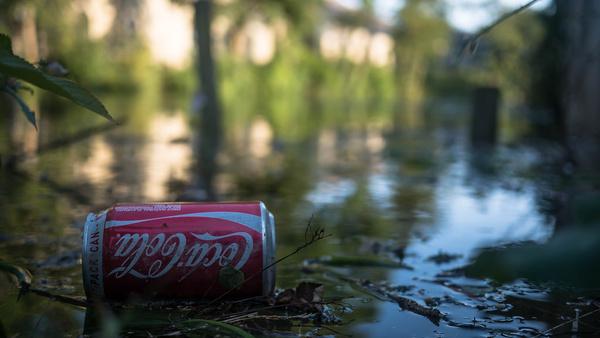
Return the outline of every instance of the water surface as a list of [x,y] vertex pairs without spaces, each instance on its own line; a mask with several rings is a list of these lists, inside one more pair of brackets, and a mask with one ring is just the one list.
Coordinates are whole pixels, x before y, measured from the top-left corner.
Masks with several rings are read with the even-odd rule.
[[[273,112],[246,114],[227,112],[223,149],[216,155],[216,163],[198,163],[198,143],[203,141],[193,124],[196,120],[185,103],[156,104],[140,99],[109,97],[105,100],[128,122],[111,130],[92,133],[75,142],[45,150],[44,145],[104,123],[100,120],[82,118],[79,111],[67,111],[57,116],[43,117],[39,135],[40,155],[22,156],[16,171],[4,169],[0,176],[0,258],[32,270],[35,285],[60,294],[83,296],[80,267],[80,228],[86,212],[100,210],[118,202],[165,201],[206,197],[204,186],[212,184],[219,200],[263,200],[277,218],[277,254],[281,257],[303,243],[305,227],[311,216],[332,235],[278,266],[278,287],[293,287],[302,279],[325,284],[325,295],[344,297],[345,310],[335,308],[342,322],[334,326],[336,331],[357,337],[383,337],[393,335],[412,337],[455,337],[534,336],[573,317],[575,308],[590,309],[593,293],[582,298],[579,290],[524,278],[507,281],[467,277],[461,269],[477,258],[483,248],[509,247],[519,243],[545,243],[556,235],[557,219],[548,206],[558,188],[557,174],[546,168],[550,146],[521,142],[517,121],[506,110],[499,145],[477,150],[467,143],[468,104],[450,99],[429,102],[415,112],[392,104],[379,104],[376,111],[345,113],[343,104],[307,105],[304,119],[283,122]],[[0,279],[0,320],[6,334],[27,336],[78,335],[84,331],[85,310],[28,294],[17,302],[18,291],[6,279]],[[424,317],[400,309],[395,303],[378,299],[339,279],[343,276],[370,281],[423,304],[433,305],[449,316],[439,326]],[[23,143],[7,147],[18,128],[21,141],[37,137],[35,133],[4,122],[3,151],[27,155]],[[593,318],[579,325],[588,335],[599,334]],[[217,167],[209,183],[200,180],[199,171]],[[327,335],[334,331],[299,328],[291,334],[318,332]],[[368,257],[374,264],[352,264],[355,257]],[[320,263],[344,257],[344,266]],[[398,263],[396,268],[377,266],[382,262]]]

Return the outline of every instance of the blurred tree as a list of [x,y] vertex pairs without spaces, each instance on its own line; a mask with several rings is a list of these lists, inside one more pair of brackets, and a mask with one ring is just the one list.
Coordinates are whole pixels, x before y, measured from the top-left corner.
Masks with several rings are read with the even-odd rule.
[[[12,38],[12,48],[14,52],[33,62],[39,61],[39,51],[36,20],[36,14],[34,7],[36,1],[32,0],[16,1],[18,0],[8,0],[4,1],[0,1],[0,33],[7,32]],[[6,133],[8,137],[7,149],[9,153],[33,153],[37,151],[38,143],[38,132],[28,124],[24,122],[20,115],[18,102],[4,93],[0,93],[0,115],[6,118]],[[38,102],[38,94],[25,98],[26,105],[30,107],[30,111],[34,110],[38,112],[39,119]],[[0,87],[4,87],[3,80],[0,78]]]
[[232,26],[228,35],[230,43],[235,43],[237,36],[243,29],[246,24],[252,20],[258,18],[272,24],[280,18],[292,29],[286,31],[301,40],[304,45],[313,51],[318,51],[318,22],[322,20],[323,0],[307,0],[303,1],[289,0],[252,0],[250,1],[232,1],[219,4],[218,11],[232,20]]
[[444,7],[442,2],[438,0],[407,0],[397,16],[395,26],[393,30],[393,36],[396,44],[395,49],[395,71],[398,89],[398,97],[405,101],[417,102],[422,99],[427,73],[442,65],[442,58],[447,52],[449,46],[450,28],[444,17]]
[[139,0],[110,0],[115,10],[116,15],[112,25],[109,39],[113,49],[129,51],[132,41],[136,41],[141,20],[141,11],[145,1]]
[[[107,65],[99,64],[94,76],[102,78],[103,72],[108,70],[110,75],[108,79],[108,84],[104,86],[113,89],[120,87],[124,89],[136,89],[152,87],[156,85],[156,76],[157,72],[153,72],[154,61],[150,57],[146,42],[142,35],[143,13],[146,4],[145,0],[110,0],[115,12],[115,17],[108,35],[101,49],[95,51],[94,55],[100,54],[104,59],[108,58],[111,62]],[[78,42],[84,45],[90,41],[88,36]]]
[[26,59],[36,61],[39,59],[39,52],[37,32],[36,13],[36,6],[38,1],[32,0],[19,1],[13,0],[0,1],[0,29],[3,29],[10,33],[13,41],[13,48],[17,54],[23,55]]
[[201,122],[201,137],[199,151],[198,164],[200,171],[200,176],[202,181],[198,182],[206,191],[207,197],[211,200],[215,200],[215,194],[212,183],[216,168],[216,157],[218,153],[221,141],[222,125],[221,111],[219,103],[218,95],[212,51],[211,28],[213,4],[211,0],[201,0],[194,3],[194,21],[198,60],[197,65],[198,76],[200,80],[201,92],[197,99],[200,104]]
[[[10,33],[16,53],[33,62],[40,60],[60,60],[79,82],[85,83],[89,87],[97,87],[113,91],[146,88],[156,84],[157,73],[151,71],[151,60],[139,30],[144,2],[140,0],[129,1],[117,0],[112,1],[116,15],[106,38],[101,39],[93,38],[89,35],[87,14],[82,10],[87,0],[28,0],[20,1],[0,1],[0,29]],[[23,42],[22,25],[26,22],[31,22],[33,28],[25,29],[30,37],[27,43]],[[33,19],[23,20],[23,12]],[[27,52],[22,48],[29,45]]]
[[561,39],[562,34],[558,24],[558,19],[556,14],[551,11],[545,11],[540,13],[539,20],[542,26],[543,34],[543,39],[532,54],[528,64],[529,74],[531,75],[530,86],[527,90],[527,100],[536,111],[531,120],[533,128],[538,135],[552,139],[564,140],[565,133],[563,120],[561,114],[561,90],[557,84],[560,80],[562,69],[561,50],[562,46]]
[[567,144],[571,151],[574,159],[580,167],[586,170],[600,170],[600,96],[598,92],[600,85],[600,2],[593,0],[570,1],[566,0],[556,0],[556,14],[560,28],[563,33],[562,40],[561,57],[563,61],[562,68],[562,80],[556,84],[561,88],[561,107],[564,118]]
[[482,57],[474,76],[478,84],[486,86],[498,86],[506,96],[520,100],[524,99],[523,95],[532,84],[533,75],[528,66],[535,61],[535,53],[542,42],[544,34],[544,28],[538,15],[531,12],[524,12],[497,26],[487,35],[479,48]]

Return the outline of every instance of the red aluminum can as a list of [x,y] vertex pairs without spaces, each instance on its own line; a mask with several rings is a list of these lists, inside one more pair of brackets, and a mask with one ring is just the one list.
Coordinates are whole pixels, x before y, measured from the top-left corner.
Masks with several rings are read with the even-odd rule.
[[87,299],[109,299],[122,300],[134,297],[162,299],[208,299],[217,297],[232,288],[222,281],[224,271],[233,272],[238,281],[241,274],[246,281],[229,295],[236,297],[247,297],[272,294],[276,277],[274,267],[262,270],[275,261],[275,230],[274,218],[262,202],[235,202],[231,203],[178,203],[118,204],[102,212],[88,214],[83,231],[83,281]]

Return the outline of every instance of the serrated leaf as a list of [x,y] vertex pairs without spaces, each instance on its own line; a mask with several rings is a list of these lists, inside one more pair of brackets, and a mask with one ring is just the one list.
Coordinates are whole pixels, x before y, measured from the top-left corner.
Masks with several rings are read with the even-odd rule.
[[0,33],[0,53],[5,52],[12,54],[12,47],[10,38],[7,35],[3,34]]
[[25,60],[13,54],[10,49],[10,39],[5,35],[0,35],[0,73],[12,77],[22,80],[70,100],[75,103],[108,119],[113,121],[112,117],[104,106],[98,99],[85,89],[74,82],[70,80],[49,75],[41,71]]

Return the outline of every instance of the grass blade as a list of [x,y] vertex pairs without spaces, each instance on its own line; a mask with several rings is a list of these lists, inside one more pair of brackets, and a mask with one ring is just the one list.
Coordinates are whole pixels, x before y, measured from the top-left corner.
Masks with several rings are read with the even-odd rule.
[[205,330],[207,326],[210,326],[221,329],[227,333],[233,335],[237,337],[246,338],[254,338],[253,335],[238,327],[233,325],[213,320],[203,319],[191,319],[178,323],[176,326],[181,329],[203,329]]

